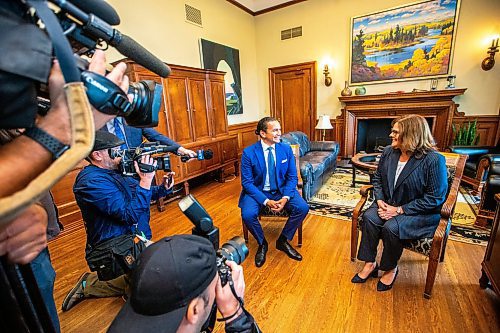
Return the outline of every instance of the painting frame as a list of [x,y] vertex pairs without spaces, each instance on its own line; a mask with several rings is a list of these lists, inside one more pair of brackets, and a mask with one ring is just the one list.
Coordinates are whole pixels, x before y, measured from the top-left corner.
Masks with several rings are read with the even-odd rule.
[[[357,16],[351,18],[349,53],[349,84],[353,86],[428,79],[451,76],[455,43],[461,0],[425,0]],[[433,21],[424,21],[429,19]]]
[[226,111],[228,116],[243,114],[243,103],[241,81],[241,75],[239,55],[239,50],[228,46],[200,38],[200,55],[202,68],[206,69],[215,70],[226,72],[225,79],[224,77],[225,86]]

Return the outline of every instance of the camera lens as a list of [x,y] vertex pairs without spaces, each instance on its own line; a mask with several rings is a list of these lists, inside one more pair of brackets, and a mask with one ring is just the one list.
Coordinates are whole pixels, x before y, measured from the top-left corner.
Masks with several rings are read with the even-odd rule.
[[246,258],[249,252],[248,247],[247,247],[243,238],[239,236],[235,236],[225,243],[222,246],[219,251],[222,256],[227,260],[235,261],[237,264],[241,264]]
[[133,95],[131,110],[125,118],[128,124],[135,127],[155,127],[158,123],[158,113],[161,107],[162,95],[162,86],[151,80],[147,80],[143,81],[140,81],[136,83],[132,83],[129,87],[128,93]]

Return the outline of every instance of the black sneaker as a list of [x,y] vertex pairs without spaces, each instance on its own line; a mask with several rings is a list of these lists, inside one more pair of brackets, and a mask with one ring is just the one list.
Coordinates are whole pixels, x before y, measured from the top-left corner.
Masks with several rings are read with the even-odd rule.
[[81,275],[78,281],[75,286],[71,289],[64,299],[62,306],[62,311],[64,312],[69,310],[84,299],[85,297],[83,290],[84,292],[84,284],[86,280],[86,279],[90,273],[86,272]]

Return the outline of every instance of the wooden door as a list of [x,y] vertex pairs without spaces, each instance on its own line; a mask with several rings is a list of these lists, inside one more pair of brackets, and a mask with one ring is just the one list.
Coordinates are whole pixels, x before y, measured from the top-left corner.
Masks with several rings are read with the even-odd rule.
[[168,115],[170,122],[170,128],[172,135],[171,139],[182,145],[193,141],[194,135],[192,132],[190,116],[190,108],[188,102],[188,91],[187,78],[183,77],[169,77],[165,82],[164,87],[168,105]]
[[303,131],[310,139],[314,139],[314,129],[316,118],[316,62],[305,63],[278,67],[269,68],[271,115],[280,121],[283,133],[294,131]]
[[228,131],[226,106],[224,81],[214,81],[210,80],[210,86],[211,98],[214,121],[214,136],[216,137],[220,136],[227,135]]
[[191,112],[191,121],[192,129],[194,133],[194,141],[197,141],[205,139],[210,138],[211,135],[210,130],[210,121],[207,104],[207,100],[206,81],[203,79],[194,79],[190,78],[189,81],[190,94]]

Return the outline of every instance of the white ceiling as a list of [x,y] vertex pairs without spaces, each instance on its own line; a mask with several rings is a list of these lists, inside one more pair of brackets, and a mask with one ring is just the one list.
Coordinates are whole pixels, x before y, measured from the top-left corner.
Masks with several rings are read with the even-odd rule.
[[255,12],[272,7],[285,3],[292,2],[291,0],[234,0],[237,2],[241,4],[252,11]]

